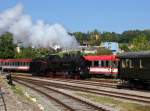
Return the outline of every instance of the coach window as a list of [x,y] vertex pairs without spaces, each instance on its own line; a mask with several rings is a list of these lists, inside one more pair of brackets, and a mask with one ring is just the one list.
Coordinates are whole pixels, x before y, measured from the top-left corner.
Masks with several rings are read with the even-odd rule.
[[98,66],[101,66],[101,61],[98,61]]
[[150,69],[150,59],[148,58],[142,60],[143,68],[146,69]]
[[101,65],[103,68],[104,64],[104,61],[101,61]]
[[106,61],[106,65],[104,66],[108,67],[109,65],[109,61]]
[[122,67],[122,68],[126,68],[126,59],[122,59],[121,61],[122,65],[121,63]]
[[130,60],[129,59],[125,59],[125,68],[129,68],[130,64]]
[[29,63],[25,62],[25,66],[28,66],[28,64]]
[[94,66],[98,66],[98,61],[94,61]]
[[15,66],[17,66],[17,62],[15,62]]
[[26,62],[22,62],[22,66],[26,66],[25,65],[24,63]]
[[130,59],[129,62],[129,68],[134,68],[134,63],[132,59]]
[[118,62],[116,61],[112,61],[112,67],[117,68],[118,66]]
[[140,69],[143,69],[143,62],[141,58],[140,61]]
[[21,64],[21,62],[18,62],[18,66],[22,65]]
[[17,62],[17,66],[19,66],[19,62]]
[[138,59],[133,59],[132,61],[134,66],[132,66],[136,69],[140,68],[140,63]]

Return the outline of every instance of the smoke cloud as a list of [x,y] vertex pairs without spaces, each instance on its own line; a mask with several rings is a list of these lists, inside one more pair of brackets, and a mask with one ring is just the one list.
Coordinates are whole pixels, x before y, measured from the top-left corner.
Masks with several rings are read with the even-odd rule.
[[34,23],[32,21],[30,16],[24,13],[24,10],[22,5],[21,4],[17,4],[16,6],[12,8],[0,13],[0,35],[4,34],[5,32],[9,32],[13,34],[14,38],[14,42],[19,41],[24,42],[22,43],[26,46],[43,47],[50,47],[54,48],[57,46],[58,46],[63,49],[76,49],[78,46],[79,45],[74,36],[69,35],[66,30],[62,25],[58,24],[49,25],[42,20],[39,20]]

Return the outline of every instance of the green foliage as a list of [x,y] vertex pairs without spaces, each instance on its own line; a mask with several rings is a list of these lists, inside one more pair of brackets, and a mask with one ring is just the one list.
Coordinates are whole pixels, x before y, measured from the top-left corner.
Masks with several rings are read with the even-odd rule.
[[87,36],[88,34],[87,38],[88,36],[88,44],[92,46],[96,45],[100,45],[101,41],[101,36],[100,32],[97,32],[99,31],[95,29],[93,32],[88,32]]
[[130,51],[129,46],[128,48],[128,44],[120,44],[119,46],[121,50],[126,51]]
[[104,48],[99,48],[97,51],[97,55],[112,55],[113,54],[111,50]]
[[109,42],[107,41],[112,42],[118,42],[119,41],[119,37],[120,35],[114,32],[103,32],[102,37],[102,41],[105,42]]
[[21,48],[21,52],[19,53],[16,52],[15,57],[16,58],[33,58],[44,57],[54,52],[51,50],[46,49],[48,48],[34,48],[28,47],[26,48]]
[[77,32],[73,33],[73,34],[79,43],[82,45],[86,42],[87,42],[87,35],[84,33],[80,32]]
[[122,43],[131,43],[129,42],[133,41],[133,39],[137,37],[144,32],[140,31],[141,30],[128,30],[130,31],[126,31],[121,34],[121,38],[119,42]]
[[132,42],[131,49],[133,51],[139,51],[150,50],[150,44],[148,38],[144,35],[143,34],[139,35],[136,39],[135,37]]
[[3,34],[0,38],[0,58],[6,59],[9,58],[14,58],[15,54],[15,48],[16,46],[13,42],[13,38],[12,34],[8,33]]
[[34,58],[36,55],[35,50],[30,47],[26,47],[28,48],[21,48],[21,52],[20,53],[16,52],[15,54],[15,58]]
[[70,51],[68,52],[60,52],[53,54],[55,55],[59,55],[57,56],[63,57],[65,55],[73,55],[71,56],[79,55],[79,56],[83,54],[79,51]]

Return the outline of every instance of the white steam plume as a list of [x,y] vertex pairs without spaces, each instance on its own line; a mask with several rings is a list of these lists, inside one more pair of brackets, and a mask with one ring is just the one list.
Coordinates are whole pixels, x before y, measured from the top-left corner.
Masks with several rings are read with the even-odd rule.
[[41,20],[37,21],[36,22],[35,24],[33,23],[30,16],[24,13],[23,8],[24,7],[20,4],[19,4],[14,7],[5,11],[0,13],[0,35],[4,34],[5,32],[9,32],[13,34],[14,38],[14,41],[22,41],[25,46],[27,46],[31,45],[35,47],[50,47],[54,48],[56,46],[54,45],[59,45],[61,48],[66,49],[73,49],[77,48],[79,44],[77,42],[74,36],[69,35],[65,29],[64,28],[64,27],[59,24],[55,24],[51,25],[44,23],[45,22]]

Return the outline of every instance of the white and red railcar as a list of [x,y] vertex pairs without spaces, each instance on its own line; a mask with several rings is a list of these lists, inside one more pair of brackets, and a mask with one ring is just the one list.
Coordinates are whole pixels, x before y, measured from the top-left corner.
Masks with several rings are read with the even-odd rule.
[[32,63],[32,59],[0,59],[0,67],[2,70],[9,71],[29,71],[29,66],[31,61]]
[[92,56],[84,56],[85,59],[89,61],[90,61],[90,74],[93,76],[100,76],[100,75],[113,77],[115,78],[117,76],[118,72],[118,59],[116,55],[97,55],[99,56],[95,55],[90,55]]

